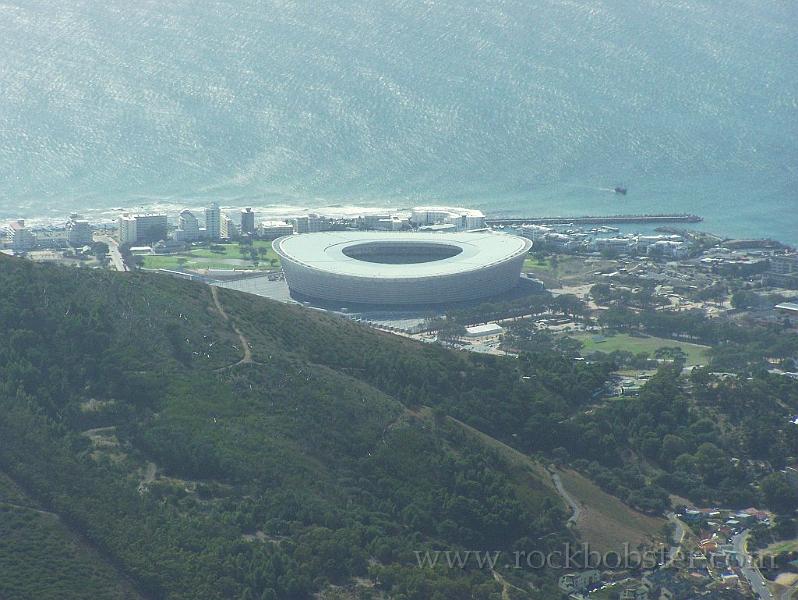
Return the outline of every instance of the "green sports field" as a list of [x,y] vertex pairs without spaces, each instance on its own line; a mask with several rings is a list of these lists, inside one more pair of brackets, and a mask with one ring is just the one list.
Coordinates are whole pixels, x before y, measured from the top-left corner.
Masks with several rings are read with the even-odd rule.
[[[209,247],[197,247],[182,253],[166,255],[142,255],[144,269],[186,269],[190,270],[221,269],[270,270],[279,268],[279,258],[271,247],[271,242],[265,241],[256,241],[251,245],[258,253],[257,265],[251,258],[249,252],[242,254],[239,250],[239,245],[234,243],[224,244],[215,244],[213,250]],[[265,250],[264,255],[260,254],[261,249]]]
[[630,352],[634,354],[645,352],[653,356],[657,349],[665,347],[679,347],[687,356],[687,365],[706,365],[709,359],[708,354],[709,347],[700,345],[651,336],[633,336],[625,334],[619,334],[604,336],[585,334],[573,334],[569,336],[583,343],[582,354],[589,354],[596,351],[609,353],[617,350]]

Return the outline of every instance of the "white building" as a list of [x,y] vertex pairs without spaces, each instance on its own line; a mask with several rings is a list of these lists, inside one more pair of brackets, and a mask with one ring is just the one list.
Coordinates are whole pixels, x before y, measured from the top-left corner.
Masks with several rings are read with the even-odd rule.
[[180,213],[178,220],[178,227],[174,234],[175,241],[192,242],[197,241],[200,237],[200,230],[197,218],[189,210],[185,209]]
[[366,215],[362,217],[363,226],[367,229],[372,230],[395,231],[401,231],[408,224],[408,220],[397,215],[387,214],[374,214],[370,215]]
[[213,202],[205,210],[205,226],[206,236],[212,240],[220,239],[221,229],[221,212],[217,203]]
[[[230,240],[238,235],[238,229],[236,229],[236,225],[230,217],[222,212],[221,220],[221,224],[219,228],[219,237],[224,240]],[[205,231],[204,229],[201,231]]]
[[121,215],[118,220],[118,227],[119,231],[118,235],[120,244],[126,244],[150,243],[166,239],[168,226],[167,215],[158,213],[133,214],[135,215],[125,214]]
[[313,233],[331,230],[331,225],[328,219],[313,213],[306,216],[302,216],[292,220],[296,231],[296,233]]
[[666,240],[662,240],[648,246],[646,252],[649,255],[655,255],[680,259],[688,256],[689,252],[689,248],[686,242]]
[[231,239],[236,237],[237,233],[237,229],[233,221],[227,214],[221,216],[220,239]]
[[522,225],[520,234],[534,241],[544,240],[546,236],[555,232],[552,228],[543,225],[531,224]]
[[72,247],[84,246],[92,243],[92,232],[89,222],[76,213],[72,213],[69,218],[66,225],[67,241]]
[[620,237],[615,237],[611,238],[596,238],[593,242],[593,246],[595,250],[600,252],[605,251],[616,252],[622,254],[630,253],[636,246],[636,242],[628,238]]
[[25,226],[24,220],[17,220],[9,224],[10,241],[13,252],[25,252],[35,247],[36,243],[36,238],[32,231]]
[[566,574],[560,577],[559,582],[560,589],[566,592],[582,592],[601,581],[601,574],[598,570],[593,569],[584,571]]
[[134,216],[124,214],[118,218],[118,238],[120,244],[135,244],[137,240],[137,222]]
[[261,238],[268,240],[274,240],[280,237],[294,234],[294,227],[292,224],[280,221],[262,221],[259,225],[259,234]]
[[454,224],[458,231],[466,231],[485,228],[485,215],[479,210],[456,207],[448,207],[422,206],[420,207],[414,207],[411,212],[410,222],[414,225],[419,226],[441,224]]
[[494,322],[481,325],[466,327],[465,337],[470,338],[483,338],[499,336],[504,332],[504,328]]

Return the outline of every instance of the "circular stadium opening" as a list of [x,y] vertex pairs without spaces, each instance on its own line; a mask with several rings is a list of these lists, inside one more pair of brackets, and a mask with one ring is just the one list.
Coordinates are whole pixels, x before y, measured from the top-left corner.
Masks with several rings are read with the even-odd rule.
[[448,244],[418,241],[376,241],[352,245],[342,249],[342,253],[346,256],[353,259],[372,263],[387,264],[415,264],[432,262],[447,259],[458,255],[463,251],[460,247]]

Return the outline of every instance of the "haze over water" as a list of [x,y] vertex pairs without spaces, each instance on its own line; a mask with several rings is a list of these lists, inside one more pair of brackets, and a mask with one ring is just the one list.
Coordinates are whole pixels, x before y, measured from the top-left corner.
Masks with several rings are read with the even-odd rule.
[[[767,236],[798,244],[798,3],[786,0],[406,0],[256,1],[0,0],[0,218],[62,215],[67,212],[157,203],[199,205],[213,198],[226,205],[328,206],[333,204],[400,207],[441,202],[479,207],[490,213],[528,215],[694,212],[707,218],[703,228],[732,236]],[[630,188],[625,198],[607,191],[620,183]]]

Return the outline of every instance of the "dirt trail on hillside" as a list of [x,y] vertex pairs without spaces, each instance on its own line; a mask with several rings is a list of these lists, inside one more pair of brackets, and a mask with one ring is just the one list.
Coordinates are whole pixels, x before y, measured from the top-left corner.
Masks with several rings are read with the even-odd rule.
[[244,355],[242,359],[229,365],[216,369],[217,372],[227,370],[240,365],[247,364],[255,364],[249,343],[246,338],[237,326],[229,317],[222,305],[218,293],[218,288],[215,286],[210,286],[211,293],[215,307],[223,319],[230,324],[233,330],[237,335],[243,348]]

